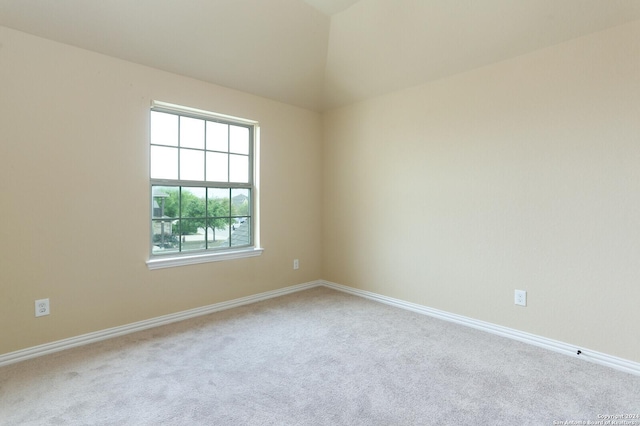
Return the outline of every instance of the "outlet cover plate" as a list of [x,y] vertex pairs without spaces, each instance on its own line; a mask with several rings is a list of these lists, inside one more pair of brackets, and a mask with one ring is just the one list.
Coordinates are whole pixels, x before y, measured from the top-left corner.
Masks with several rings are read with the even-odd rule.
[[516,305],[523,306],[527,306],[527,301],[526,303],[527,296],[526,291],[522,290],[515,290],[514,297],[514,302]]
[[50,314],[50,307],[49,300],[48,298],[46,299],[40,299],[35,301],[35,316],[38,317],[48,315]]

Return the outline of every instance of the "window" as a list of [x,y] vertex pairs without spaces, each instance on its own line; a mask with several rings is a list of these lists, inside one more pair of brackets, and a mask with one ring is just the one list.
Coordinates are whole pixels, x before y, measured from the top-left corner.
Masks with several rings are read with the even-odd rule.
[[151,258],[148,263],[149,267],[162,267],[248,256],[260,254],[257,244],[256,183],[256,141],[257,123],[251,121],[163,103],[155,102],[150,110],[150,157],[151,207]]

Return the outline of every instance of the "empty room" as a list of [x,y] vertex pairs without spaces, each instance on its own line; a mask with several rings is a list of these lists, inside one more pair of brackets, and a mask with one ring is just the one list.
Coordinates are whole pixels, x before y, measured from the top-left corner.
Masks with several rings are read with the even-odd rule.
[[640,0],[115,0],[0,0],[0,355],[0,425],[455,425],[640,424]]

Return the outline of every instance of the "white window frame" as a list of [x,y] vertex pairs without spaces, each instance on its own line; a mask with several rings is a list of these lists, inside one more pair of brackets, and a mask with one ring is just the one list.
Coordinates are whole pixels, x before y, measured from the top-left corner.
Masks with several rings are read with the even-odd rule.
[[[150,111],[163,111],[178,115],[247,126],[252,128],[253,137],[250,143],[252,144],[250,158],[252,170],[249,186],[251,194],[251,245],[238,248],[231,247],[223,249],[183,252],[159,255],[153,253],[153,198],[152,189],[154,185],[162,185],[173,186],[178,185],[187,187],[195,184],[200,186],[215,187],[215,183],[204,181],[199,182],[175,180],[153,179],[149,173],[149,188],[150,206],[149,219],[150,223],[149,258],[146,263],[150,270],[164,268],[195,264],[253,257],[261,255],[263,250],[260,245],[259,188],[259,157],[260,153],[259,146],[260,135],[259,130],[259,123],[255,121],[178,105],[153,100]],[[149,149],[149,172],[151,171],[151,144],[150,136],[147,145]],[[228,185],[233,188],[233,183]]]

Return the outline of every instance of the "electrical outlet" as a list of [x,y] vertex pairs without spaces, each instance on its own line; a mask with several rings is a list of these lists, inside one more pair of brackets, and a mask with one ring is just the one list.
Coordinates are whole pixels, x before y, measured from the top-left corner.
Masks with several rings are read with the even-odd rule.
[[298,270],[299,268],[299,261],[298,259],[294,259],[293,262],[293,268],[294,270]]
[[38,317],[48,315],[50,314],[50,307],[49,300],[48,298],[46,299],[35,300],[35,316]]
[[514,301],[516,305],[525,306],[527,305],[526,301],[527,295],[526,291],[522,290],[515,290],[515,301]]

